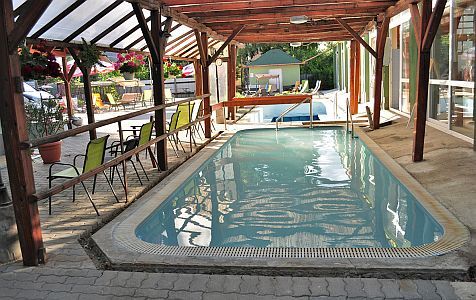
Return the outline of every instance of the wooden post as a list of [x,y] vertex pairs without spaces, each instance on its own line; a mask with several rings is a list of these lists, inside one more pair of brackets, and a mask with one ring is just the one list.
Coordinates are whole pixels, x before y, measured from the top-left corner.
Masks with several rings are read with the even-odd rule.
[[[208,36],[206,32],[202,32],[200,35],[200,47],[202,50],[200,54],[201,63],[202,71],[202,90],[203,94],[210,94],[209,74],[208,59]],[[205,126],[205,138],[211,138],[211,117],[204,120]],[[210,96],[204,98],[203,104],[204,108],[204,115],[208,115],[211,113],[210,100]]]
[[382,94],[382,85],[383,65],[383,61],[386,39],[388,31],[389,21],[389,17],[384,17],[383,22],[377,22],[377,47],[376,70],[375,79],[374,98],[373,129],[379,129],[380,121],[380,114]]
[[432,7],[431,0],[422,0],[422,8],[420,17],[419,36],[418,41],[417,39],[419,54],[418,56],[416,101],[415,126],[412,157],[414,162],[418,162],[423,160],[424,143],[428,97],[429,77],[430,55],[430,46],[427,50],[422,46],[431,15]]
[[198,60],[194,60],[193,62],[195,74],[195,95],[198,96],[203,95],[202,86],[202,77],[200,61]]
[[[29,201],[29,196],[35,193],[35,187],[32,163],[29,149],[22,149],[21,144],[29,139],[26,124],[26,119],[22,89],[22,82],[19,56],[16,52],[17,45],[9,45],[9,36],[13,31],[15,27],[13,13],[12,0],[0,1],[0,67],[0,115],[4,138],[6,158],[13,204],[24,266],[35,266],[40,263],[44,263],[45,255],[37,203]],[[35,17],[37,21],[41,14]]]
[[[228,48],[229,59],[228,62],[228,101],[232,101],[235,96],[236,92],[236,65],[237,53],[236,49],[237,49],[235,45],[229,45]],[[229,107],[229,113],[228,111],[229,117],[233,120],[235,120],[236,116],[236,107]]]
[[355,93],[355,97],[354,102],[351,102],[351,110],[352,114],[357,114],[358,112],[358,106],[360,97],[361,89],[361,59],[360,44],[356,42],[355,49],[355,69],[354,76],[355,84],[354,82]]
[[[160,105],[165,103],[165,92],[163,63],[162,58],[164,57],[166,41],[167,40],[163,33],[161,26],[161,18],[159,10],[153,10],[151,13],[151,29],[152,41],[155,45],[158,52],[158,61],[153,59],[152,74],[153,82],[154,104],[155,106]],[[167,140],[167,138],[158,142],[156,146],[157,150],[157,158],[159,169],[163,171],[168,170]],[[156,136],[160,136],[166,132],[166,109],[155,111],[155,124]]]
[[354,104],[356,101],[356,93],[355,88],[356,90],[355,83],[355,54],[356,56],[355,50],[356,46],[356,42],[355,40],[351,40],[350,47],[350,114],[354,114]]
[[68,72],[67,67],[67,62],[66,55],[62,57],[63,75],[63,81],[65,86],[65,90],[66,106],[68,118],[68,128],[72,130],[72,125],[71,121],[73,114],[73,107],[71,89],[71,79]]
[[[90,76],[91,69],[90,68],[86,68],[80,67],[80,69],[83,74],[84,93],[85,97],[86,109],[87,113],[88,123],[89,124],[95,123],[94,110],[94,105],[93,100],[91,83]],[[92,129],[94,130],[89,131],[90,139],[93,140],[97,138],[96,129]]]

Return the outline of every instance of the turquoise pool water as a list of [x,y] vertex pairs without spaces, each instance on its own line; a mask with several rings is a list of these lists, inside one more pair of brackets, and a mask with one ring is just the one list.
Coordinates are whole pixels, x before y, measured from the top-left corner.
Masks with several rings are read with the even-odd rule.
[[379,162],[359,139],[353,139],[340,127],[314,129],[300,128],[281,129],[277,132],[272,129],[253,129],[239,132],[219,149],[198,171],[136,228],[136,236],[146,242],[173,246],[238,247],[411,247],[431,243],[443,236],[443,229],[396,178]]

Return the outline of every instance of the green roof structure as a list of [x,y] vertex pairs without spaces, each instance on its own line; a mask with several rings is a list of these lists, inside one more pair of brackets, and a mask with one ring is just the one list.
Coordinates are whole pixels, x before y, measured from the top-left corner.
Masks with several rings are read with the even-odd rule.
[[301,64],[301,61],[295,58],[290,55],[279,49],[273,49],[268,51],[255,60],[249,63],[248,66],[258,66],[277,65],[300,64]]

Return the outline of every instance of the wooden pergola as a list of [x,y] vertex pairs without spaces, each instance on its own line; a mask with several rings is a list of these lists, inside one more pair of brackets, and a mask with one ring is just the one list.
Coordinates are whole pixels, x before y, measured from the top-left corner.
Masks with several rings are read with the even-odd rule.
[[[232,0],[213,1],[209,0],[75,0],[56,2],[49,0],[0,0],[0,115],[6,143],[6,153],[13,201],[24,264],[35,265],[44,262],[45,250],[43,244],[37,202],[40,197],[36,194],[30,152],[31,145],[38,145],[42,141],[29,141],[23,102],[21,68],[17,49],[23,40],[31,44],[42,41],[56,53],[70,54],[79,62],[76,53],[80,47],[82,36],[88,41],[97,44],[99,49],[113,52],[140,51],[148,54],[152,62],[152,71],[154,98],[155,126],[157,137],[154,141],[158,147],[158,164],[163,171],[167,167],[163,57],[190,61],[194,63],[196,74],[196,94],[204,99],[204,109],[205,137],[211,138],[210,116],[211,110],[210,102],[209,67],[228,47],[228,101],[234,97],[237,47],[242,43],[312,42],[353,40],[353,51],[357,51],[358,42],[377,59],[374,100],[374,129],[379,128],[383,55],[390,18],[410,7],[419,49],[419,57],[416,126],[414,148],[414,161],[422,161],[425,128],[429,73],[429,51],[447,0],[438,0],[432,12],[431,0],[320,0],[258,0],[254,1]],[[86,101],[88,108],[88,125],[49,139],[53,140],[88,131],[93,139],[97,125],[94,119],[88,69],[83,69]],[[353,52],[351,64],[353,86],[351,92],[354,110],[358,100],[358,55]],[[363,32],[377,26],[377,47],[373,50],[360,36]],[[295,16],[306,16],[308,20],[305,24],[291,24],[290,18]],[[71,79],[71,71],[64,74],[65,84]],[[209,55],[211,46],[215,48],[214,55]],[[416,5],[423,2],[421,9]]]

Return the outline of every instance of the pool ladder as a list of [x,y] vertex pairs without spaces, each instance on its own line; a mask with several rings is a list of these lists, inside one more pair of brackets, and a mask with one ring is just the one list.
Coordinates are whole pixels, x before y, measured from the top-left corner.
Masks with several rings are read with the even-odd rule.
[[282,120],[285,115],[293,110],[302,104],[308,101],[309,101],[310,107],[310,128],[313,128],[313,108],[312,97],[309,97],[305,99],[298,103],[297,103],[283,111],[276,120],[276,131],[280,130],[279,129],[279,120]]
[[[347,133],[351,133],[352,138],[354,138],[354,125],[352,115],[350,111],[350,102],[348,97],[346,97],[346,131]],[[349,128],[349,122],[350,124],[350,131]]]

